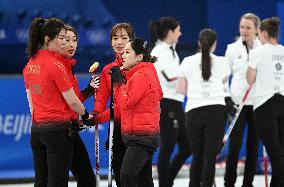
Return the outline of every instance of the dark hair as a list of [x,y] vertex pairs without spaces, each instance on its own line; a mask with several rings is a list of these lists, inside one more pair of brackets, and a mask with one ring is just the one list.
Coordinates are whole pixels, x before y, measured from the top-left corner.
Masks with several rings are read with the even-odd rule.
[[260,25],[260,30],[263,31],[267,31],[269,37],[274,38],[276,38],[277,40],[279,33],[280,19],[277,17],[270,17],[272,18],[267,18],[263,20],[262,21]]
[[142,39],[136,38],[130,41],[132,49],[135,51],[136,55],[143,54],[143,62],[149,62],[153,63],[157,61],[157,57],[151,56],[150,53],[150,48],[147,41],[145,41]]
[[78,34],[74,27],[71,26],[67,24],[65,24],[64,27],[65,30],[68,31],[72,31],[75,35],[78,41]]
[[205,81],[208,81],[211,75],[211,67],[212,67],[211,63],[210,50],[216,40],[217,36],[216,32],[211,29],[207,28],[202,30],[201,31],[199,34],[199,43],[201,51],[201,57],[202,55],[201,62],[202,76]]
[[113,27],[110,34],[110,40],[112,40],[112,39],[116,33],[116,32],[120,30],[125,29],[131,41],[135,36],[135,32],[134,29],[130,23],[125,23],[125,22],[123,23],[118,23],[115,25]]
[[27,55],[28,53],[28,58],[30,58],[34,55],[36,54],[37,50],[39,50],[44,44],[45,35],[46,36],[48,36],[51,40],[55,38],[60,32],[64,27],[64,22],[59,19],[53,18],[47,19],[39,18],[35,18],[32,22],[30,26],[28,44],[26,50]]
[[150,22],[149,28],[151,36],[150,43],[151,50],[155,45],[155,44],[158,39],[160,40],[164,40],[167,36],[167,35],[170,30],[174,31],[179,25],[179,22],[173,17],[163,17],[158,21],[154,21]]

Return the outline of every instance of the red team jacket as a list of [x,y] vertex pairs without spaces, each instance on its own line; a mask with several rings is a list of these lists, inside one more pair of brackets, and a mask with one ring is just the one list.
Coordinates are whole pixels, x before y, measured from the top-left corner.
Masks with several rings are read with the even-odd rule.
[[115,102],[118,103],[121,115],[121,131],[122,135],[152,135],[159,134],[160,108],[160,101],[162,98],[162,91],[158,77],[155,69],[152,63],[146,62],[141,62],[135,66],[125,73],[127,83],[120,86],[115,92]]
[[[122,60],[117,54],[116,57],[115,61],[105,66],[102,71],[100,78],[100,86],[96,94],[96,96],[94,106],[94,110],[91,112],[99,114],[96,119],[96,120],[98,123],[102,123],[108,121],[110,118],[110,109],[106,110],[108,100],[109,100],[111,93],[111,76],[109,75],[109,71],[111,67],[116,66],[121,66],[122,62]],[[116,104],[114,104],[114,120],[120,122],[120,114],[118,109],[117,108]]]
[[49,124],[56,123],[54,124],[62,123],[70,121],[70,109],[68,105],[64,99],[61,92],[64,92],[72,88],[72,84],[70,82],[68,77],[67,70],[63,63],[55,57],[59,54],[46,50],[38,50],[38,52],[32,57],[29,60],[23,71],[25,84],[26,89],[30,90],[32,99],[33,107],[33,121],[34,125]]

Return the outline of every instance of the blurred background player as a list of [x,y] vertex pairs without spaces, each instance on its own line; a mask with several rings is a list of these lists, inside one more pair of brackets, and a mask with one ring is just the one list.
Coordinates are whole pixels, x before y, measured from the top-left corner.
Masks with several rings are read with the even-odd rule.
[[251,51],[249,65],[247,73],[247,80],[250,85],[255,84],[254,103],[254,114],[255,120],[260,136],[269,156],[272,168],[272,177],[270,185],[272,187],[284,187],[284,110],[284,49],[283,45],[279,44],[278,41],[280,22],[279,18],[275,17],[263,19],[260,25],[260,31],[259,33],[260,39],[263,45]]
[[188,100],[186,106],[186,132],[190,140],[193,158],[190,170],[190,180],[189,187],[212,187],[214,181],[216,157],[219,152],[225,127],[225,103],[224,99],[225,95],[224,88],[224,84],[226,84],[229,73],[229,68],[226,63],[224,58],[215,55],[212,53],[216,50],[217,37],[216,33],[210,29],[202,29],[199,35],[198,44],[200,48],[200,52],[192,56],[185,58],[182,63],[180,68],[181,74],[179,80],[178,91],[183,94],[188,96]]
[[[237,166],[239,158],[239,153],[241,148],[245,126],[247,123],[247,128],[246,157],[243,182],[243,187],[252,187],[254,176],[256,172],[258,157],[258,153],[259,139],[256,127],[253,118],[253,95],[254,89],[252,89],[249,94],[245,104],[232,131],[230,138],[229,149],[226,164],[226,170],[224,178],[224,182],[225,187],[234,187],[237,176]],[[248,65],[250,50],[261,45],[261,44],[257,36],[260,22],[259,17],[251,13],[246,13],[241,17],[239,26],[240,38],[235,42],[228,45],[225,56],[231,70],[232,78],[230,87],[230,91],[232,98],[226,96],[225,100],[227,105],[240,105],[243,97],[249,86],[246,81],[245,75]],[[232,110],[230,115],[234,115],[234,110]]]
[[[151,46],[152,50],[151,55],[158,58],[157,62],[154,64],[163,90],[163,98],[161,101],[160,131],[161,142],[157,166],[158,164],[159,187],[169,187],[173,185],[173,182],[180,169],[191,153],[190,146],[187,137],[184,124],[184,111],[182,102],[184,101],[184,96],[176,92],[178,70],[180,62],[177,52],[175,50],[176,45],[181,34],[179,21],[172,17],[163,17],[158,21],[152,22],[150,26],[151,36]],[[178,146],[178,152],[171,158],[176,143]]]

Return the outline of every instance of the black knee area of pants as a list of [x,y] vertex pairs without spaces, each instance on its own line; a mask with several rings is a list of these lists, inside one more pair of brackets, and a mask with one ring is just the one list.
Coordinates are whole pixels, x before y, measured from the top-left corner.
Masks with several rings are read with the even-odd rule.
[[129,172],[121,170],[120,175],[120,180],[122,184],[129,184],[136,180],[136,176],[131,172]]

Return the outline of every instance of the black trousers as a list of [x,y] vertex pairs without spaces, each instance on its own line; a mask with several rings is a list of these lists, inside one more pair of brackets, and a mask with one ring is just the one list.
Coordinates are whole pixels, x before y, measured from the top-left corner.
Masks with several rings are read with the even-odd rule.
[[154,187],[154,185],[152,175],[152,164],[153,152],[150,151],[141,145],[137,144],[138,145],[132,145],[127,147],[124,157],[120,175],[121,177],[121,186],[124,187]]
[[[185,122],[185,118],[184,111],[182,107],[182,103],[174,100],[168,99],[162,99],[160,104],[161,108],[160,121],[160,135],[161,141],[160,150],[158,158],[158,163],[159,187],[169,187],[173,185],[173,182],[180,169],[184,163],[191,153],[190,145],[186,134],[184,120]],[[178,152],[174,155],[171,161],[171,156],[173,152],[174,148],[177,143],[178,147]]]
[[215,170],[216,157],[220,149],[224,132],[225,124],[225,106],[221,105],[210,105],[201,107],[190,110],[186,115],[186,131],[190,140],[192,150],[193,158],[190,171],[190,182],[189,187],[212,187],[214,182]]
[[67,125],[66,128],[57,128],[46,129],[36,128],[32,127],[31,132],[31,137],[30,142],[32,149],[35,174],[35,187],[68,187],[69,171],[71,166],[73,153],[73,142],[71,138],[67,134]]
[[227,159],[226,164],[226,170],[224,178],[225,184],[226,187],[233,187],[236,181],[237,175],[237,165],[239,158],[239,153],[242,145],[243,139],[243,135],[245,126],[247,123],[248,130],[246,146],[246,157],[243,182],[243,187],[252,187],[254,177],[256,172],[258,159],[258,154],[259,138],[256,126],[254,122],[253,115],[253,106],[244,106],[239,116],[234,128],[231,133],[230,138],[229,150]]
[[72,137],[73,143],[73,157],[72,161],[71,170],[77,182],[77,187],[95,187],[96,185],[96,179],[94,173],[89,156],[86,148],[78,132],[74,132]]
[[[112,167],[114,175],[114,177],[117,187],[121,187],[120,175],[121,169],[122,164],[123,160],[126,150],[126,146],[123,141],[122,139],[121,132],[121,126],[120,122],[116,121],[114,123],[113,142],[113,152],[112,163]],[[107,150],[108,148],[109,142],[109,138],[108,138],[105,144],[106,148]]]
[[259,131],[260,137],[266,149],[271,162],[272,170],[272,177],[270,185],[272,187],[284,187],[284,95],[276,94],[262,105],[255,110],[254,115],[257,127]]

